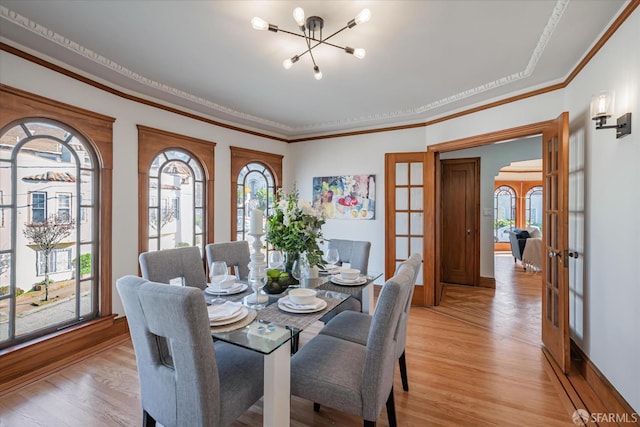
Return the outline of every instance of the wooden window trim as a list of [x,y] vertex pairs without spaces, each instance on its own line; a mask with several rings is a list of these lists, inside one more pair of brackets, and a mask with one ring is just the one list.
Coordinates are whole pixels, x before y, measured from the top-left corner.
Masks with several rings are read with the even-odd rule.
[[237,233],[236,214],[236,191],[238,183],[238,176],[242,168],[246,165],[253,162],[262,164],[268,168],[271,173],[274,180],[274,190],[276,191],[282,187],[282,160],[285,156],[276,154],[263,152],[239,147],[230,146],[231,156],[230,180],[231,182],[230,190],[231,228],[230,240],[236,240]]
[[[3,365],[10,359],[15,360],[10,369],[0,369],[0,384],[6,385],[19,381],[23,376],[31,374],[36,365],[39,371],[51,370],[61,360],[72,356],[79,350],[70,344],[82,336],[92,336],[91,343],[100,344],[107,336],[97,332],[114,324],[112,312],[112,213],[113,125],[115,118],[83,109],[6,85],[0,83],[0,129],[24,119],[45,120],[53,120],[71,127],[91,145],[97,156],[96,172],[100,178],[99,196],[100,200],[97,229],[100,237],[97,247],[99,260],[97,270],[99,300],[98,319],[4,349],[0,353],[0,359]],[[54,358],[51,352],[52,346],[57,347]],[[6,387],[2,386],[0,392]]]
[[205,202],[204,229],[203,236],[205,245],[214,241],[214,179],[215,163],[214,151],[216,143],[149,127],[137,124],[138,132],[138,174],[139,204],[138,208],[139,220],[139,232],[138,237],[139,253],[146,252],[148,248],[149,232],[149,223],[148,214],[149,190],[148,186],[149,178],[148,172],[152,162],[159,153],[172,149],[185,151],[201,164],[205,191]]

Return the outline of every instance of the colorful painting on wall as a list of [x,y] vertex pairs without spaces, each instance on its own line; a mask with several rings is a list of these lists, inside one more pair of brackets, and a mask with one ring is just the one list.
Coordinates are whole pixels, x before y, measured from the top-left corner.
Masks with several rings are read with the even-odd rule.
[[375,175],[342,175],[344,176],[321,177],[313,177],[313,203],[314,207],[323,209],[326,219],[372,220],[375,219]]

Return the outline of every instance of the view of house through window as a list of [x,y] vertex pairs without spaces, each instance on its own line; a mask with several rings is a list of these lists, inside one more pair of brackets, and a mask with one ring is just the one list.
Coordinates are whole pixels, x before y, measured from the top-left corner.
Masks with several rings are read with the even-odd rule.
[[268,168],[262,164],[257,162],[253,162],[245,165],[240,171],[237,178],[236,201],[237,210],[236,219],[236,240],[246,240],[253,243],[253,237],[248,235],[249,231],[250,217],[251,212],[255,207],[265,212],[265,218],[271,213],[275,200],[275,185],[273,176]]
[[44,121],[25,121],[0,130],[0,207],[3,219],[0,229],[0,348],[57,330],[62,327],[96,317],[98,313],[98,297],[96,273],[97,252],[96,231],[98,210],[96,192],[98,186],[96,156],[91,147],[79,134],[61,124]]
[[155,157],[149,170],[149,193],[148,216],[149,220],[148,241],[148,250],[152,251],[187,246],[198,246],[203,254],[205,241],[203,236],[204,200],[204,192],[203,171],[198,161],[185,152],[177,149],[172,149],[164,151]]

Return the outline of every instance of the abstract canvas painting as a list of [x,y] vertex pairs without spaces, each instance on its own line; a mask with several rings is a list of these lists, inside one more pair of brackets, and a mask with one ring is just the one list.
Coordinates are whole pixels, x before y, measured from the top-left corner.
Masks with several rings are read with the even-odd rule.
[[371,220],[375,219],[375,175],[341,175],[343,176],[317,177],[313,177],[313,204],[315,208],[323,210],[327,219]]

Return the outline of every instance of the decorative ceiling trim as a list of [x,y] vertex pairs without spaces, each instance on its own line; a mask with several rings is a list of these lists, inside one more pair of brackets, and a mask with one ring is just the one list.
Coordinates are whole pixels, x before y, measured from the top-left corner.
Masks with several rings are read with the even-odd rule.
[[145,77],[57,33],[5,7],[0,4],[0,17],[31,32],[98,64],[143,85],[209,108],[243,119],[291,132],[296,129],[284,124],[244,113],[224,106]]
[[517,81],[529,77],[533,72],[564,12],[571,0],[557,0],[548,22],[543,30],[524,70],[421,106],[389,112],[349,118],[341,120],[314,123],[297,127],[290,126],[235,110],[153,80],[145,77],[31,20],[0,5],[0,17],[100,65],[143,85],[186,100],[193,103],[239,118],[275,128],[285,132],[295,133],[303,131],[310,131],[385,120],[400,119],[414,116]]

